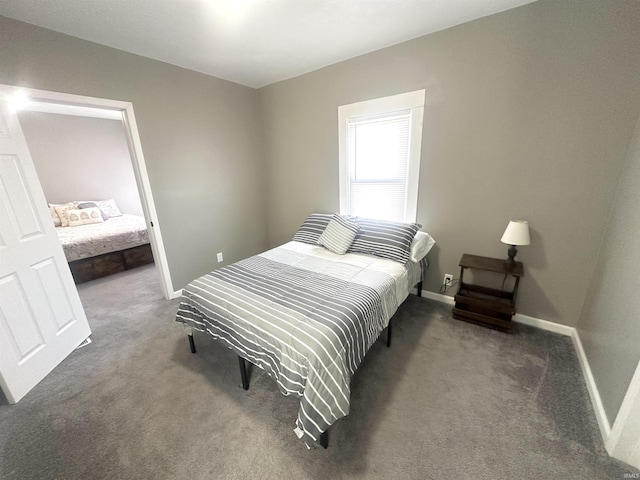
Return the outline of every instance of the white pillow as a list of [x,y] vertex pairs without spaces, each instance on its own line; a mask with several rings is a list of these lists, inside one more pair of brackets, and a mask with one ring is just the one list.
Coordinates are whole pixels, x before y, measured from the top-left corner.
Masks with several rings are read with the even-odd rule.
[[103,214],[103,219],[113,218],[123,215],[117,206],[114,199],[109,199],[107,200],[78,200],[74,202],[77,205],[89,203],[93,203],[100,209]]
[[436,242],[427,232],[418,231],[415,236],[412,242],[411,246],[411,250],[410,259],[414,262],[418,262],[427,255],[427,254]]
[[61,227],[62,225],[61,220],[56,211],[54,206],[49,206],[49,211],[53,222],[55,227]]
[[360,228],[358,224],[343,217],[338,214],[334,214],[324,231],[319,238],[317,242],[319,245],[323,246],[334,253],[342,255],[346,253],[353,241]]
[[121,212],[112,198],[107,200],[95,201],[100,210],[106,214],[108,218],[112,218],[122,216]]
[[69,220],[66,212],[70,209],[76,209],[77,205],[73,202],[64,204],[54,205],[54,208],[60,219],[62,227],[69,227]]
[[100,223],[104,222],[100,209],[97,207],[91,207],[93,208],[77,209],[70,209],[66,211],[69,221],[69,226],[78,226],[87,224]]

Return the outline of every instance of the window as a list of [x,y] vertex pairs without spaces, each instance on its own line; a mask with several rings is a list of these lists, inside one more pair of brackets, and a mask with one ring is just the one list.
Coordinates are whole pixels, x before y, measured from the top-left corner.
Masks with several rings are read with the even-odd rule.
[[424,102],[424,90],[407,93],[343,106],[339,107],[340,212],[344,214],[387,220],[412,222],[416,220],[417,201]]

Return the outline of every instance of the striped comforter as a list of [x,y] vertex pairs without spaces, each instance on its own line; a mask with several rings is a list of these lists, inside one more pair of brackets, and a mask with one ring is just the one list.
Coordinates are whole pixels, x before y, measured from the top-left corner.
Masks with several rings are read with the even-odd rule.
[[320,434],[349,412],[351,379],[367,351],[384,329],[411,287],[420,280],[420,266],[414,263],[409,270],[396,262],[360,254],[335,255],[320,247],[290,241],[285,245],[212,272],[195,280],[184,289],[176,320],[184,323],[196,330],[208,333],[241,356],[264,370],[275,379],[282,393],[301,397],[295,433],[309,445],[318,441]]

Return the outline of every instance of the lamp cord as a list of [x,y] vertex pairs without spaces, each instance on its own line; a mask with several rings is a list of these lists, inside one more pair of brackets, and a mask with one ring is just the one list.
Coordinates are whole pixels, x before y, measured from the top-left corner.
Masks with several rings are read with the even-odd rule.
[[440,288],[439,291],[440,294],[446,294],[450,288],[459,283],[457,279],[453,279],[450,283],[446,284],[443,283]]

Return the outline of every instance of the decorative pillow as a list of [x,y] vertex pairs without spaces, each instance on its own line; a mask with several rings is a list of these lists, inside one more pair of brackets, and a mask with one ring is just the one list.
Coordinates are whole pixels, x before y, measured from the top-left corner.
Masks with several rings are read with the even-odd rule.
[[414,262],[418,263],[424,258],[436,242],[427,232],[418,231],[415,236],[412,242],[411,247],[411,252],[410,259]]
[[359,218],[354,219],[360,226],[360,230],[347,252],[350,253],[363,253],[390,259],[398,262],[404,264],[409,260],[411,252],[411,245],[416,233],[421,226],[416,223],[405,223]]
[[53,222],[55,227],[60,227],[61,225],[61,220],[56,211],[54,206],[49,206],[49,211]]
[[70,209],[76,209],[77,207],[74,201],[66,204],[55,205],[54,208],[59,217],[61,221],[61,227],[69,227],[69,219],[66,212]]
[[[96,202],[90,201],[92,202],[82,202],[77,204],[78,209],[99,208]],[[100,209],[101,216],[103,220],[104,221],[108,220],[109,217],[101,210]]]
[[87,224],[100,223],[104,221],[102,217],[102,213],[98,207],[92,207],[94,208],[76,209],[70,209],[66,211],[69,221],[69,226],[78,226]]
[[358,224],[335,213],[326,228],[317,241],[318,244],[337,254],[344,255],[353,241],[360,228]]
[[312,213],[303,223],[293,237],[292,240],[315,245],[334,215],[330,214]]
[[112,198],[107,200],[99,201],[95,201],[96,204],[102,212],[106,214],[110,218],[122,216],[122,214],[118,208],[114,200]]

